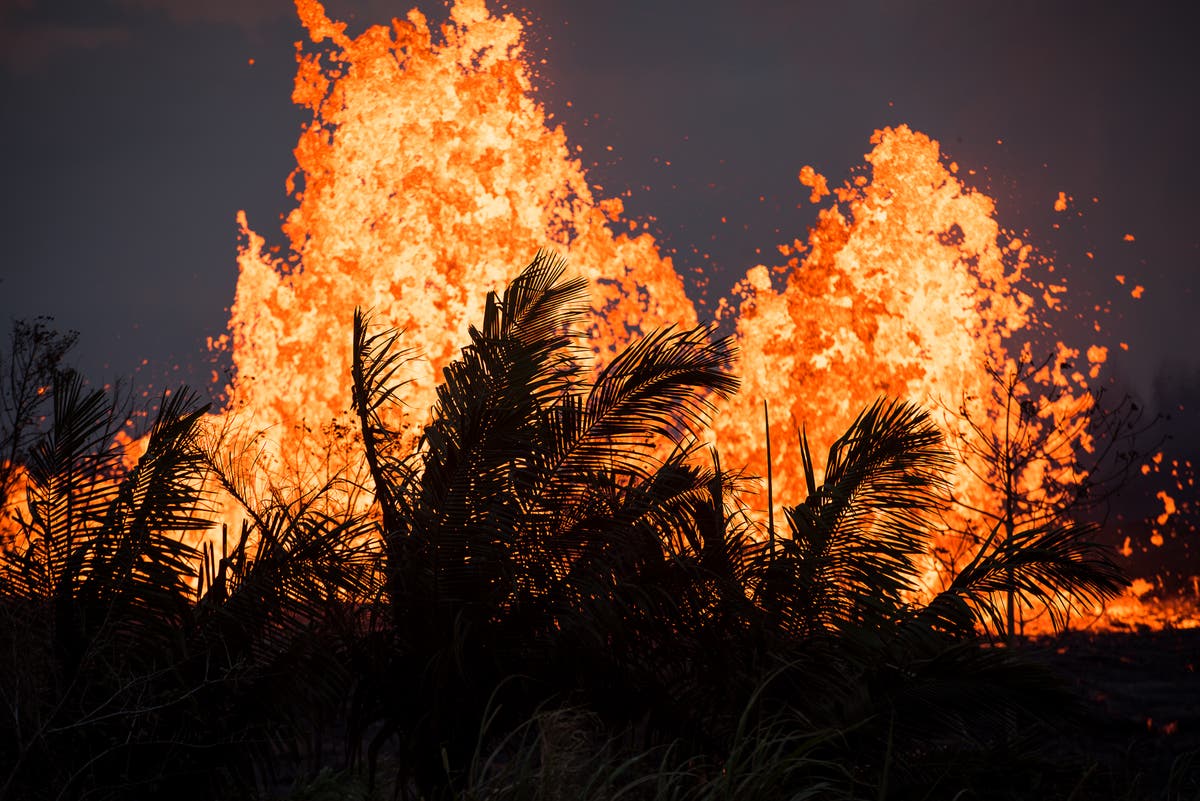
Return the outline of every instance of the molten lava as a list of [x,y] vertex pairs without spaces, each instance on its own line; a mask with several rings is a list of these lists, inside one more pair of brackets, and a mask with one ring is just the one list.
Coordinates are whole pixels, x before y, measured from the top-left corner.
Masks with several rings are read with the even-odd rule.
[[[350,38],[316,0],[295,0],[312,46],[300,49],[293,99],[313,113],[295,148],[297,167],[287,182],[296,204],[282,228],[289,244],[285,254],[269,249],[242,212],[238,286],[229,324],[235,372],[227,415],[247,430],[261,433],[256,469],[297,470],[291,460],[328,461],[330,452],[316,432],[334,435],[348,420],[352,309],[371,308],[377,321],[404,330],[402,343],[420,357],[406,369],[407,427],[415,431],[432,405],[437,377],[466,340],[467,325],[480,318],[486,291],[502,287],[544,245],[560,250],[590,282],[594,309],[590,341],[602,361],[637,333],[668,324],[694,325],[698,315],[670,258],[661,255],[655,239],[625,217],[621,200],[596,195],[561,126],[554,126],[534,94],[517,18],[489,13],[481,0],[461,0],[452,6],[449,21],[435,33],[419,10]],[[711,438],[720,447],[723,464],[766,475],[762,402],[770,406],[775,504],[795,504],[804,494],[796,434],[802,427],[818,451],[829,446],[863,408],[882,394],[912,399],[938,411],[951,440],[964,436],[960,406],[985,425],[1003,426],[1015,412],[993,404],[987,364],[1005,373],[1023,358],[1013,339],[1045,308],[1054,308],[1064,287],[1035,285],[1029,278],[1033,247],[999,228],[992,199],[964,185],[933,139],[903,126],[875,131],[863,171],[836,189],[810,166],[798,174],[815,203],[828,202],[811,231],[780,247],[782,263],[753,266],[718,308],[718,317],[735,327],[741,350],[742,393],[715,419]],[[1078,410],[1108,351],[1075,349],[1059,343],[1055,357],[1032,383],[1058,392],[1032,426],[1052,428]],[[996,508],[997,491],[968,459],[955,478],[955,496],[974,508]],[[1032,465],[1016,479],[1023,493],[1041,493],[1047,468],[1073,470],[1073,455],[1092,446],[1083,435],[1061,452],[1063,466]],[[928,580],[934,587],[972,545],[948,541],[930,558]]]
[[[236,376],[229,395],[254,430],[269,430],[270,451],[293,455],[311,448],[312,431],[342,419],[348,404],[349,322],[354,306],[372,307],[379,320],[405,331],[403,342],[421,358],[410,366],[407,400],[410,430],[422,422],[442,368],[455,356],[488,291],[499,287],[544,244],[560,249],[591,282],[594,310],[591,342],[602,360],[638,332],[666,324],[694,325],[696,312],[670,259],[661,255],[652,237],[624,218],[620,199],[596,197],[560,126],[553,126],[535,98],[522,47],[522,24],[511,15],[492,15],[479,0],[454,3],[448,23],[435,35],[419,10],[353,38],[314,0],[296,0],[314,50],[301,51],[293,98],[314,113],[295,150],[298,167],[287,183],[298,202],[283,226],[291,247],[285,256],[273,255],[240,214],[244,237],[231,327]],[[807,166],[798,174],[815,204],[832,195],[809,234],[779,248],[785,262],[752,267],[717,313],[735,324],[742,355],[740,397],[715,420],[712,435],[726,463],[765,475],[765,438],[759,410],[764,399],[771,408],[775,504],[794,503],[803,495],[796,434],[802,426],[817,448],[827,447],[863,407],[882,394],[911,398],[938,410],[952,439],[964,433],[953,412],[965,405],[974,420],[1000,427],[1012,411],[992,405],[987,364],[1005,372],[1016,364],[1009,343],[1038,314],[1038,301],[1053,309],[1062,286],[1038,287],[1027,280],[1032,247],[1000,230],[991,198],[964,185],[933,139],[902,126],[875,132],[865,171],[831,192],[826,178]],[[1084,401],[1087,377],[1066,365],[1080,353],[1060,344],[1055,359],[1036,379],[1060,393],[1033,426],[1054,426]],[[955,496],[974,508],[995,508],[999,502],[984,469],[966,460],[955,478]],[[929,561],[928,582],[934,587],[972,545],[946,541]],[[1046,465],[1032,465],[1016,478],[1023,493],[1041,493]],[[1093,378],[1107,352],[1095,346],[1086,352]],[[1082,437],[1059,454],[1071,470],[1075,449],[1091,445]]]
[[595,306],[593,341],[604,353],[644,326],[695,323],[696,314],[669,259],[660,256],[650,235],[614,235],[610,226],[621,221],[621,200],[595,198],[561,127],[550,127],[543,108],[533,99],[529,75],[522,58],[521,25],[513,16],[491,16],[480,1],[456,4],[438,42],[418,10],[387,28],[377,25],[353,40],[313,0],[301,0],[296,6],[314,44],[329,44],[322,52],[301,55],[293,98],[315,114],[296,147],[298,167],[289,182],[299,202],[283,226],[292,246],[286,259],[271,258],[241,216],[246,241],[239,258],[240,274],[231,323],[236,374],[232,396],[250,412],[257,425],[289,428],[301,420],[320,426],[346,410],[350,356],[349,322],[355,305],[373,309],[378,320],[405,330],[404,343],[423,358],[412,365],[406,399],[418,418],[431,406],[436,377],[465,341],[468,324],[480,318],[486,291],[499,288],[544,245],[556,248],[590,278]]
[[[281,442],[340,417],[346,407],[350,339],[341,335],[356,304],[374,309],[378,319],[405,330],[404,342],[423,358],[413,365],[406,397],[417,423],[431,403],[436,377],[464,341],[468,323],[478,318],[485,292],[501,285],[543,244],[558,248],[590,279],[595,307],[592,343],[603,359],[639,331],[670,323],[693,325],[697,315],[669,258],[661,256],[650,234],[629,235],[620,200],[595,197],[561,127],[552,127],[533,93],[522,50],[520,23],[513,16],[493,16],[478,2],[459,2],[437,37],[419,11],[350,39],[315,0],[298,0],[299,15],[318,51],[302,54],[293,98],[314,113],[295,150],[299,167],[288,182],[299,202],[284,225],[291,252],[274,258],[240,215],[245,236],[231,326],[237,375],[230,394],[260,428],[272,427]],[[773,409],[778,498],[799,498],[795,431],[802,424],[818,446],[827,444],[880,393],[957,405],[960,396],[986,396],[984,364],[1006,362],[1005,339],[1027,323],[1034,299],[1021,287],[1030,247],[1002,236],[989,197],[967,189],[942,161],[937,142],[903,127],[875,132],[867,159],[872,173],[834,191],[839,202],[824,211],[806,241],[784,249],[786,264],[753,267],[722,309],[736,319],[745,385],[740,402],[716,420],[715,437],[730,463],[765,472],[764,438],[756,411],[765,398]],[[800,174],[816,201],[829,193],[826,179],[809,167]]]
[[[829,445],[863,407],[882,394],[914,399],[933,407],[940,401],[956,408],[961,396],[986,398],[989,379],[983,365],[1006,363],[1005,338],[1026,324],[1033,300],[1021,287],[1025,259],[1011,263],[987,196],[967,190],[941,160],[937,141],[903,127],[875,132],[867,159],[872,174],[836,190],[840,203],[823,210],[806,241],[781,249],[788,261],[773,268],[755,266],[738,286],[737,330],[743,353],[741,410],[716,420],[720,443],[730,462],[764,470],[761,424],[750,410],[764,398],[772,409],[775,481],[781,498],[794,499],[803,493],[796,431],[803,426],[814,443]],[[772,277],[787,276],[777,291]]]

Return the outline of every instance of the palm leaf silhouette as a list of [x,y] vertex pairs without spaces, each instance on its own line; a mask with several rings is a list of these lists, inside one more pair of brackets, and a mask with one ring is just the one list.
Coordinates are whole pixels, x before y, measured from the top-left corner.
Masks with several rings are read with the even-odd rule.
[[[44,438],[32,449],[29,467],[29,518],[23,521],[22,540],[0,554],[0,585],[7,604],[19,603],[32,620],[41,622],[40,636],[30,640],[41,653],[30,657],[46,666],[46,693],[25,714],[30,716],[0,794],[38,774],[42,781],[59,781],[62,794],[77,781],[100,789],[121,785],[128,761],[146,745],[143,735],[153,729],[149,721],[181,699],[163,700],[163,681],[180,662],[178,629],[187,619],[190,575],[198,552],[182,540],[184,534],[209,526],[202,487],[203,458],[194,440],[203,411],[193,394],[183,391],[163,397],[143,454],[127,473],[121,466],[122,452],[113,439],[121,420],[104,391],[87,389],[79,375],[63,370],[52,383],[54,416]],[[54,753],[75,748],[92,757],[55,768]],[[137,734],[118,737],[120,729]]]
[[766,569],[761,597],[783,628],[799,635],[843,629],[849,626],[874,628],[898,620],[916,587],[919,574],[916,559],[926,546],[934,513],[941,507],[951,458],[927,413],[914,405],[881,398],[862,413],[830,449],[823,482],[819,487],[807,436],[801,435],[801,458],[809,494],[802,505],[784,508],[791,536],[779,541],[779,551]]
[[394,622],[405,652],[435,654],[413,677],[415,685],[427,688],[436,719],[419,738],[450,738],[459,718],[474,706],[463,732],[474,734],[485,697],[464,691],[470,687],[493,686],[508,674],[535,669],[546,681],[564,651],[550,645],[565,639],[579,649],[597,647],[611,635],[598,633],[608,620],[635,632],[634,617],[621,611],[655,596],[638,577],[664,561],[662,537],[680,538],[686,514],[706,507],[698,502],[713,478],[689,466],[692,434],[701,428],[713,398],[730,394],[738,384],[729,371],[735,352],[731,339],[713,340],[710,328],[657,332],[624,350],[592,380],[584,370],[585,353],[575,341],[587,310],[585,281],[565,278],[565,261],[543,252],[504,291],[488,295],[482,325],[470,328],[470,343],[444,371],[431,422],[425,427],[416,462],[382,457],[390,434],[370,414],[395,393],[378,378],[390,373],[395,339],[375,340],[361,314],[355,320],[355,400],[368,449],[376,447],[372,472],[384,518]]
[[999,543],[995,530],[946,588],[935,596],[916,618],[920,627],[961,634],[971,632],[980,627],[995,632],[1005,632],[1010,590],[1025,607],[1044,609],[1054,627],[1060,629],[1066,626],[1072,612],[1080,608],[1088,610],[1115,597],[1129,583],[1112,558],[1108,549],[1091,538],[1099,530],[1095,523],[1067,523],[1031,525],[1017,529],[1008,541]]

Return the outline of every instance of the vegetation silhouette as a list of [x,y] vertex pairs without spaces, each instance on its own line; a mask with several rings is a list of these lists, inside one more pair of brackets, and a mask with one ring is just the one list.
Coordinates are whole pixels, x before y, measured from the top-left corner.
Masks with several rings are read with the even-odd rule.
[[[996,502],[989,508],[951,494],[951,507],[967,513],[948,525],[963,548],[988,548],[995,539],[1022,552],[1031,543],[1049,538],[1072,540],[1078,528],[1107,518],[1109,501],[1127,485],[1139,463],[1139,450],[1153,452],[1164,440],[1147,441],[1161,420],[1160,414],[1145,420],[1144,409],[1129,394],[1110,404],[1102,387],[1072,400],[1058,384],[1039,385],[1038,376],[1074,367],[1069,361],[1047,357],[1035,362],[1028,346],[1006,367],[985,366],[991,381],[989,408],[999,411],[994,420],[971,408],[965,396],[954,410],[944,407],[960,430],[956,442],[961,462],[976,478],[996,491]],[[1038,609],[1021,604],[1016,592],[1016,576],[1008,576],[1003,616],[992,614],[993,631],[1002,632],[1011,647],[1024,630],[1026,613],[1045,614],[1056,629],[1064,629],[1073,613],[1090,613],[1090,604],[1079,611],[1067,597]]]
[[[121,418],[105,395],[54,363],[51,421],[26,451],[27,511],[12,517],[0,559],[0,678],[5,722],[0,731],[0,798],[732,798],[1049,798],[1077,791],[1083,767],[1055,762],[1044,732],[1071,722],[1072,704],[1053,674],[987,638],[1011,591],[1026,603],[1050,602],[1065,593],[1090,601],[1112,598],[1125,581],[1087,526],[1058,525],[986,543],[942,593],[923,595],[921,558],[931,546],[953,458],[925,410],[899,400],[877,400],[830,448],[821,473],[807,438],[799,434],[807,494],[785,507],[786,532],[768,532],[746,505],[755,480],[723,466],[703,434],[721,399],[737,391],[735,343],[706,326],[649,332],[594,372],[580,331],[588,304],[583,280],[567,278],[563,260],[543,252],[501,293],[489,293],[482,321],[444,375],[430,419],[411,448],[392,408],[404,398],[402,334],[372,329],[369,314],[355,312],[350,400],[370,481],[361,486],[340,475],[317,487],[274,487],[258,496],[228,442],[205,434],[204,409],[186,389],[162,398],[143,456],[128,469],[112,437]],[[192,544],[211,523],[217,487],[243,506],[245,524],[216,544]]]

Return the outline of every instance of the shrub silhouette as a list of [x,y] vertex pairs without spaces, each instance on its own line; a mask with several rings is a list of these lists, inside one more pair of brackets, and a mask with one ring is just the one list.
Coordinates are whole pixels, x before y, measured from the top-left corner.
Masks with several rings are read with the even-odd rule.
[[1123,579],[1084,526],[1038,531],[1019,543],[986,544],[952,584],[927,604],[919,603],[919,558],[930,546],[952,459],[927,413],[909,404],[880,399],[831,448],[820,487],[807,441],[801,443],[809,497],[785,511],[790,535],[771,542],[749,519],[734,490],[740,479],[722,472],[715,457],[705,467],[695,437],[714,398],[733,391],[733,344],[703,328],[652,333],[624,351],[592,380],[584,373],[570,335],[582,316],[582,281],[563,281],[563,263],[541,253],[503,296],[489,295],[483,323],[460,359],[449,367],[417,453],[398,459],[379,409],[398,396],[396,333],[371,334],[361,313],[355,323],[355,400],[383,518],[389,592],[399,649],[419,657],[395,681],[424,712],[398,702],[384,731],[406,733],[418,783],[431,792],[443,778],[446,752],[463,762],[497,686],[520,720],[549,697],[599,710],[613,725],[636,726],[651,742],[685,740],[698,749],[727,747],[745,704],[770,676],[769,699],[801,725],[853,730],[868,741],[891,733],[1004,731],[1015,709],[1039,709],[1061,701],[1048,678],[998,651],[981,651],[975,632],[997,612],[996,598],[1012,577],[1023,600],[1049,601],[1063,591],[1101,600],[1118,592]]
[[[127,472],[113,443],[117,417],[105,395],[56,367],[51,426],[28,451],[29,512],[0,556],[0,678],[6,722],[0,735],[1,798],[205,798],[314,793],[331,782],[346,793],[419,792],[423,797],[525,797],[529,776],[584,776],[578,755],[588,741],[607,772],[594,786],[635,797],[909,797],[939,786],[993,798],[1032,793],[1017,765],[1035,764],[1038,721],[1070,712],[1053,677],[983,639],[1010,588],[1025,601],[1050,601],[1062,592],[1101,601],[1118,591],[1123,579],[1084,526],[1060,525],[985,544],[945,590],[925,601],[919,578],[953,461],[927,413],[912,404],[882,398],[862,413],[827,453],[821,483],[807,438],[800,449],[808,493],[785,509],[785,531],[769,533],[744,505],[753,481],[723,467],[702,432],[721,399],[737,390],[735,342],[705,326],[649,332],[595,372],[579,332],[587,307],[584,281],[566,278],[562,260],[542,252],[502,293],[492,293],[461,357],[446,368],[431,417],[414,450],[389,425],[387,407],[403,399],[401,334],[372,330],[368,314],[354,314],[351,397],[372,482],[357,489],[338,476],[320,487],[276,488],[257,499],[227,440],[201,446],[204,410],[186,390],[163,398],[144,456]],[[219,486],[242,505],[246,523],[220,545],[189,546],[209,522],[212,486]],[[375,501],[366,514],[351,499],[364,489]]]

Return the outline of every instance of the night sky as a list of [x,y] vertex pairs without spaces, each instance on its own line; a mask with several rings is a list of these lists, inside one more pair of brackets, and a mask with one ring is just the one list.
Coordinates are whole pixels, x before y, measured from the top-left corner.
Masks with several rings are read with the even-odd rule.
[[[742,2],[536,2],[510,7],[530,22],[529,49],[539,60],[540,98],[566,129],[606,197],[633,190],[625,208],[632,218],[656,217],[651,228],[684,271],[703,264],[713,275],[710,304],[753,263],[774,260],[774,245],[803,237],[815,215],[795,174],[808,163],[838,184],[862,159],[874,128],[904,122],[932,137],[997,200],[999,221],[1053,256],[1070,287],[1069,304],[1088,318],[1063,336],[1090,345],[1091,306],[1112,302],[1099,341],[1113,350],[1109,374],[1153,402],[1156,382],[1200,386],[1198,171],[1194,149],[1199,52],[1183,19],[1167,11],[1135,16],[1131,6],[1088,2]],[[290,103],[295,41],[304,35],[287,0],[0,0],[4,255],[0,265],[0,320],[44,314],[81,333],[80,366],[98,382],[136,373],[138,384],[161,386],[210,374],[204,339],[224,332],[237,275],[235,213],[245,208],[254,229],[267,234],[290,205],[283,188],[304,114]],[[351,32],[405,13],[411,2],[329,0],[330,16],[351,21]],[[1076,198],[1068,214],[1051,210],[1060,190]],[[1134,283],[1146,287],[1141,301],[1128,296]]]

